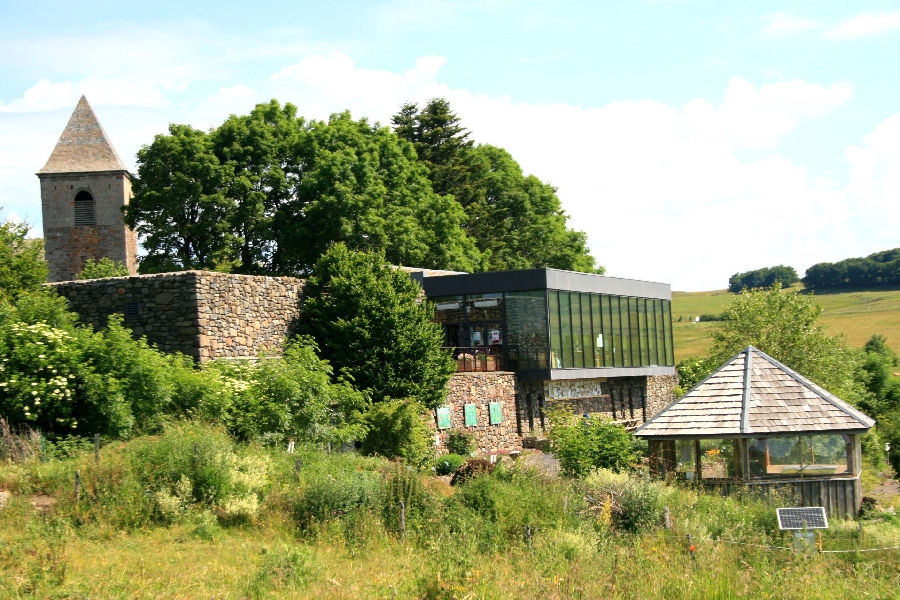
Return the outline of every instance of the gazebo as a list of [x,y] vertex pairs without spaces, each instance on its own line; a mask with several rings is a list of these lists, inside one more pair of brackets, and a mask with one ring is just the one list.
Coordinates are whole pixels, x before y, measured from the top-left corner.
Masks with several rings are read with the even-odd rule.
[[861,435],[875,425],[873,420],[804,377],[752,346],[748,346],[684,395],[637,429],[634,434],[649,441],[651,472],[661,476],[669,476],[729,494],[738,489],[747,489],[754,494],[767,496],[776,489],[789,502],[799,506],[824,506],[828,514],[843,517],[856,515],[861,505]]

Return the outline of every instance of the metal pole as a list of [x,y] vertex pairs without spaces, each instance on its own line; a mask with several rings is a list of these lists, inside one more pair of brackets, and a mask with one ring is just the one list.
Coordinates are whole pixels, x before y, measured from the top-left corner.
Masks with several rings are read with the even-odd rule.
[[406,518],[406,513],[405,504],[403,500],[399,500],[400,516],[400,533],[401,541],[405,543]]

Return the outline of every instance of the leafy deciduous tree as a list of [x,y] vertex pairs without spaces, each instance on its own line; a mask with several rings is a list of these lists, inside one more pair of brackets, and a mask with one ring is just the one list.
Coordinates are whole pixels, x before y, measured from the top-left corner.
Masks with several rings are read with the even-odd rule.
[[416,104],[404,104],[392,120],[396,134],[413,144],[420,160],[427,166],[435,193],[452,195],[466,209],[465,230],[485,255],[479,270],[494,270],[545,267],[603,273],[587,250],[585,233],[567,228],[567,219],[554,188],[533,176],[524,176],[518,163],[503,149],[487,145],[474,146],[468,138],[469,134],[444,98],[434,98],[420,110]]
[[441,348],[443,336],[440,326],[432,322],[433,305],[420,300],[420,289],[407,273],[389,266],[381,254],[370,252],[352,252],[344,244],[336,244],[321,257],[308,280],[301,330],[313,336],[319,344],[323,358],[328,359],[337,374],[347,376],[359,389],[369,393],[373,401],[413,398],[430,408],[440,405],[446,394],[446,384],[455,369],[455,362]]
[[14,302],[22,292],[35,290],[46,281],[48,271],[47,266],[43,259],[43,240],[25,238],[30,228],[26,223],[14,223],[8,221],[0,225],[0,301]]

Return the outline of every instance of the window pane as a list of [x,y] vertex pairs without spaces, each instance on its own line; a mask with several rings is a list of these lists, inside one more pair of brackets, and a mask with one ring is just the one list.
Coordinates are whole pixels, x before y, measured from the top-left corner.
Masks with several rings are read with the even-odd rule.
[[559,292],[560,302],[560,317],[562,348],[562,360],[564,368],[572,368],[574,365],[574,356],[572,334],[572,317],[570,293],[561,291]]
[[614,297],[614,319],[618,319],[620,328],[621,336],[620,335],[621,364],[616,366],[630,367],[632,365],[631,342],[629,323],[628,300],[626,297]]
[[658,366],[659,362],[657,356],[657,332],[656,309],[658,301],[654,299],[646,299],[647,311],[647,336],[649,344],[649,366]]
[[584,352],[584,367],[589,368],[594,367],[594,351],[596,343],[592,335],[593,328],[591,316],[591,294],[580,292],[582,333],[582,345]]
[[549,290],[549,312],[551,345],[551,368],[562,368],[562,350],[560,320],[559,292],[555,290]]
[[750,475],[756,478],[773,477],[824,476],[850,473],[847,451],[850,439],[840,435],[809,436],[789,437],[750,440],[748,448]]
[[503,298],[501,293],[491,293],[489,294],[474,294],[465,296],[465,305],[468,322],[500,321],[503,317]]
[[666,365],[667,363],[666,359],[664,335],[664,329],[663,320],[664,316],[663,311],[663,300],[656,300],[654,303],[654,319],[656,324],[655,333],[656,331],[657,365]]
[[605,348],[604,331],[602,326],[603,322],[601,314],[601,296],[596,294],[590,294],[590,302],[592,325],[592,337],[594,349],[594,367],[600,367],[605,366],[604,356]]
[[[575,292],[570,292],[572,328],[573,344],[574,353],[573,362],[573,367],[578,368],[584,368],[585,364],[585,353],[583,335],[581,301],[583,298],[582,294]],[[587,325],[589,330],[590,325],[589,320]]]
[[601,309],[601,316],[603,328],[604,356],[604,365],[608,367],[614,366],[614,349],[617,343],[616,337],[613,332],[613,327],[610,296],[604,295],[600,295]]
[[640,359],[640,366],[649,366],[650,362],[649,355],[648,332],[647,311],[647,299],[643,298],[637,298],[636,301],[638,310],[639,324],[639,337],[641,346]]
[[664,334],[666,349],[666,366],[675,366],[674,355],[673,335],[672,328],[671,302],[669,301],[663,301],[663,318]]
[[631,297],[627,299],[630,338],[631,342],[631,353],[632,359],[631,366],[636,367],[641,366],[641,332],[639,324],[638,309],[638,299]]
[[509,348],[510,369],[515,371],[524,370],[545,369],[549,367],[547,352],[548,342],[546,304],[545,291],[512,292],[505,294],[505,302],[507,326],[507,341]]

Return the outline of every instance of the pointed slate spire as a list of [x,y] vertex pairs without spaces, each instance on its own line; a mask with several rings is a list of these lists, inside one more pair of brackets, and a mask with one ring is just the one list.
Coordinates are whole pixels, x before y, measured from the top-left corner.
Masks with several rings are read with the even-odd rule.
[[95,115],[86,98],[82,96],[50,157],[45,165],[37,174],[125,171],[125,167]]

